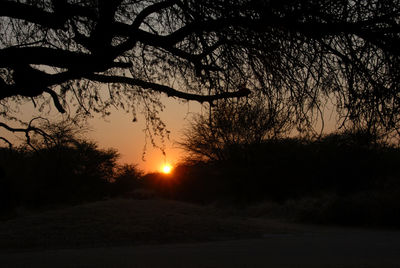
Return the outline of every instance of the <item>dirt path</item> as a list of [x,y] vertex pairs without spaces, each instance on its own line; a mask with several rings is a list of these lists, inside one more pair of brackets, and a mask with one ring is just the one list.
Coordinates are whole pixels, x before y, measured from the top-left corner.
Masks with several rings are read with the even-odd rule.
[[251,268],[262,267],[357,267],[364,268],[375,267],[379,268],[392,267],[400,267],[400,232],[332,228],[328,229],[320,229],[313,232],[311,228],[307,232],[294,234],[265,234],[261,239],[254,239],[200,243],[153,245],[126,247],[73,249],[8,252],[0,253],[0,267],[138,267],[200,267],[204,268],[219,267],[247,267]]

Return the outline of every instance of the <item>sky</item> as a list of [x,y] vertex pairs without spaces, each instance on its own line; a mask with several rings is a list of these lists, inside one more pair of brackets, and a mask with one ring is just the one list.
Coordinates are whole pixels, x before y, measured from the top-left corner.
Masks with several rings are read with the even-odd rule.
[[[120,110],[111,110],[111,115],[105,118],[102,117],[98,114],[93,113],[93,118],[88,119],[88,125],[91,130],[84,135],[87,139],[97,142],[100,148],[104,149],[113,148],[117,150],[120,155],[119,163],[124,164],[134,164],[141,170],[146,173],[153,172],[159,172],[165,164],[175,165],[185,156],[185,152],[177,146],[176,142],[181,139],[184,128],[188,126],[189,121],[194,113],[204,113],[206,108],[199,103],[193,101],[189,102],[166,96],[162,96],[161,100],[165,107],[160,116],[170,133],[169,139],[165,141],[165,157],[159,148],[154,148],[150,141],[146,140],[145,131],[145,119],[139,112],[137,115],[137,122],[132,122],[132,115]],[[28,121],[39,113],[34,108],[32,102],[29,102],[22,107],[19,115],[24,121]],[[324,110],[324,115],[326,124],[324,133],[329,132],[335,128],[334,123],[337,119],[332,118],[332,105],[328,105],[331,109]],[[61,116],[55,109],[53,115],[46,116],[54,121]],[[4,129],[0,129],[1,136],[10,137],[10,133],[4,134]],[[157,146],[162,146],[161,141],[157,141]]]
[[[97,141],[102,148],[116,148],[121,155],[120,163],[136,164],[139,168],[145,172],[161,171],[164,164],[176,165],[184,156],[185,152],[177,147],[176,141],[182,139],[182,132],[187,125],[194,113],[204,113],[206,108],[199,103],[193,101],[189,102],[169,97],[163,96],[162,101],[165,106],[164,111],[159,114],[170,132],[170,139],[165,142],[165,155],[164,157],[160,149],[153,147],[149,140],[147,143],[145,151],[144,149],[146,142],[144,130],[145,126],[145,119],[138,113],[138,122],[132,122],[132,115],[126,113],[122,111],[113,111],[111,115],[105,119],[98,116],[88,121],[93,130],[87,135],[95,141]],[[327,105],[324,110],[324,120],[325,122],[324,133],[329,133],[334,129],[337,118],[335,118],[332,105]],[[316,124],[316,129],[320,129],[320,124]]]
[[[103,119],[99,114],[92,113],[93,117],[88,120],[88,126],[91,130],[84,135],[89,140],[97,142],[100,148],[104,149],[113,148],[117,150],[120,155],[119,163],[124,164],[134,164],[145,173],[161,171],[163,164],[176,165],[184,156],[184,151],[178,148],[176,143],[182,136],[182,131],[187,125],[189,120],[194,113],[202,112],[204,109],[200,103],[193,101],[189,102],[166,96],[162,96],[161,100],[165,106],[164,112],[160,112],[160,116],[170,133],[169,140],[165,140],[165,157],[160,149],[154,148],[150,141],[146,140],[144,129],[145,129],[145,119],[139,112],[137,115],[137,122],[132,122],[132,115],[120,110],[111,110],[111,115]],[[28,102],[22,106],[20,110],[16,115],[25,122],[40,114],[34,107],[32,102]],[[15,144],[17,144],[24,139],[23,135],[14,135],[0,127],[0,136],[4,136]],[[59,120],[62,116],[54,109],[54,111],[45,117],[53,121]],[[13,122],[6,122],[13,127],[19,127]],[[157,145],[162,146],[161,141],[157,141]]]
[[[114,110],[110,116],[105,119],[98,116],[88,121],[93,130],[87,135],[99,144],[101,148],[116,148],[121,155],[120,163],[135,164],[142,170],[146,172],[160,171],[163,165],[167,163],[173,165],[177,164],[184,155],[183,151],[177,147],[176,142],[181,138],[183,129],[187,126],[189,120],[194,113],[202,112],[202,106],[197,102],[184,102],[174,98],[162,97],[162,101],[166,107],[160,115],[170,133],[170,137],[165,143],[165,155],[164,157],[161,150],[153,147],[150,141],[146,141],[144,130],[145,126],[145,120],[141,114],[138,114],[136,122],[132,122],[132,115],[121,111]],[[162,145],[159,141],[157,145]]]

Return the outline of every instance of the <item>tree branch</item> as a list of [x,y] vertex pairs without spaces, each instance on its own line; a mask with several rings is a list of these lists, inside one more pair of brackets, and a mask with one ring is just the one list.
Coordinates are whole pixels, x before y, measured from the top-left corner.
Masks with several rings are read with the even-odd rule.
[[32,124],[35,120],[42,119],[48,121],[47,119],[40,117],[35,117],[29,121],[26,128],[15,128],[11,127],[6,124],[2,122],[0,122],[0,126],[8,131],[15,133],[17,132],[21,133],[25,133],[26,140],[28,145],[34,150],[36,151],[36,149],[31,143],[31,141],[30,132],[34,132],[42,136],[47,139],[51,138],[45,131],[39,128],[32,126]]
[[0,67],[9,67],[10,65],[21,64],[41,64],[55,67],[71,69],[82,69],[82,66],[85,66],[85,69],[93,69],[96,71],[113,67],[128,68],[132,66],[132,63],[105,61],[106,57],[102,58],[94,57],[93,55],[58,49],[43,47],[11,47],[0,50]]
[[[91,8],[87,8],[74,4],[63,3],[55,6],[56,12],[47,12],[40,8],[30,5],[22,3],[11,1],[4,0],[0,2],[0,17],[6,16],[7,17],[19,19],[40,25],[46,27],[54,29],[62,29],[67,20],[72,16],[81,16],[93,19],[97,18],[96,12]],[[56,3],[60,3],[59,1],[55,1]]]
[[27,21],[47,27],[55,29],[59,29],[63,27],[65,20],[61,20],[61,17],[56,15],[55,13],[51,13],[46,11],[44,11],[40,8],[26,4],[9,1],[0,1],[0,17],[6,16],[12,18],[21,19]]
[[64,109],[59,101],[57,94],[52,90],[48,88],[45,88],[44,91],[45,92],[49,93],[51,96],[53,100],[55,106],[60,113],[64,113],[66,112],[65,109]]
[[225,92],[213,95],[202,95],[182,92],[174,89],[168,86],[163,85],[155,83],[143,81],[143,80],[133,78],[116,76],[110,76],[95,74],[84,76],[91,80],[100,82],[105,83],[121,83],[153,90],[159,92],[167,94],[167,96],[177,97],[182,99],[189,100],[197,101],[201,103],[206,102],[212,102],[216,100],[237,97],[242,97],[250,95],[250,90],[246,88],[242,88],[237,91],[233,92]]
[[162,10],[171,6],[172,6],[178,2],[177,0],[167,0],[162,2],[151,5],[145,8],[137,15],[135,19],[131,25],[131,28],[135,29],[139,28],[142,23],[145,19],[147,17],[153,13],[156,13]]
[[10,150],[12,149],[12,144],[9,140],[5,138],[0,136],[0,140],[2,140],[6,143],[7,143]]

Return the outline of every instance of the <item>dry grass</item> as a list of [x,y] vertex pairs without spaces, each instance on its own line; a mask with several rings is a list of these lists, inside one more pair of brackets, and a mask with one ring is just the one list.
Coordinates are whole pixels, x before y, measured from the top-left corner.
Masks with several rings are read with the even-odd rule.
[[147,200],[115,199],[37,213],[27,214],[11,220],[0,222],[0,249],[30,249],[53,248],[65,248],[130,245],[175,242],[191,242],[256,237],[266,233],[283,233],[295,231],[291,226],[265,219],[246,218],[211,207],[204,207],[191,204],[165,200]]

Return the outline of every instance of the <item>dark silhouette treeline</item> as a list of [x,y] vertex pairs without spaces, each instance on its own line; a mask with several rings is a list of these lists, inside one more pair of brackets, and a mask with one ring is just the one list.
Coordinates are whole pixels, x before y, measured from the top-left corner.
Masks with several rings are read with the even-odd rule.
[[[368,146],[346,143],[341,136],[331,135],[321,140],[312,142],[300,139],[283,139],[267,141],[245,147],[227,148],[232,151],[232,158],[225,161],[191,162],[180,165],[174,169],[173,175],[152,174],[147,176],[167,176],[172,178],[165,178],[166,183],[175,182],[172,195],[183,196],[194,201],[206,202],[226,196],[232,197],[232,201],[243,202],[250,202],[268,199],[279,202],[292,198],[296,198],[308,195],[317,195],[325,191],[334,192],[340,195],[345,195],[368,190],[382,190],[386,187],[399,186],[395,176],[400,175],[400,167],[397,163],[400,159],[400,150],[394,147]],[[193,192],[185,194],[190,188]]]
[[76,141],[63,145],[44,147],[35,151],[23,149],[12,150],[5,148],[0,148],[1,178],[0,183],[2,216],[11,217],[17,207],[36,208],[43,208],[61,205],[68,205],[97,200],[118,195],[125,191],[127,182],[132,183],[141,175],[134,165],[117,165],[118,154],[116,150],[110,149],[99,149],[96,143],[84,141]]
[[236,145],[225,149],[230,151],[231,158],[224,161],[188,162],[177,166],[171,175],[149,174],[144,177],[147,187],[155,191],[158,196],[205,204],[215,203],[230,204],[241,207],[251,206],[257,204],[268,204],[269,208],[274,216],[290,217],[298,220],[322,223],[331,223],[351,225],[369,225],[400,226],[400,165],[400,149],[391,145],[367,144],[359,137],[345,133],[329,135],[317,141],[290,138],[265,141],[258,144],[243,146]]
[[400,227],[400,165],[400,149],[396,146],[366,143],[354,135],[343,133],[328,135],[319,140],[311,140],[295,138],[285,138],[268,140],[255,144],[241,145],[237,144],[226,147],[228,158],[223,161],[186,161],[176,166],[171,174],[152,173],[144,175],[133,165],[118,165],[118,151],[99,149],[96,143],[81,140],[61,145],[44,147],[35,151],[23,149],[15,150],[4,148],[0,150],[1,171],[0,180],[2,218],[11,218],[19,207],[34,209],[50,208],[62,205],[69,205],[115,197],[144,198],[163,198],[203,204],[216,204],[244,208],[259,204],[266,206],[263,214],[310,222],[336,224],[386,226]]

